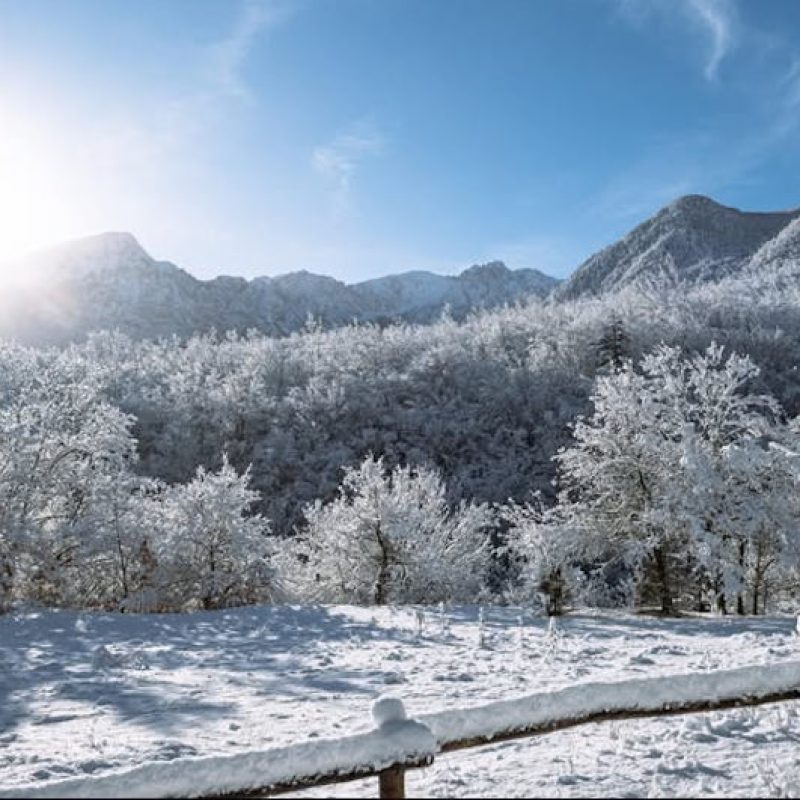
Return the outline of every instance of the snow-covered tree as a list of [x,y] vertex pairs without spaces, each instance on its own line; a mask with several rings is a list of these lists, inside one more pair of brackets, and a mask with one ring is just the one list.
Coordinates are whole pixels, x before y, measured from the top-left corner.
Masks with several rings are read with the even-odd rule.
[[747,439],[740,444],[727,446],[723,453],[725,481],[727,488],[726,528],[731,531],[730,544],[721,559],[726,568],[727,592],[736,595],[738,613],[766,611],[766,599],[800,564],[800,537],[798,527],[800,516],[800,497],[797,492],[796,471],[797,460],[793,453],[777,442],[760,439]]
[[431,603],[446,600],[466,600],[475,598],[483,586],[490,557],[487,530],[491,522],[491,513],[485,505],[463,504],[451,511],[446,503],[444,483],[434,470],[423,468],[401,467],[387,469],[382,458],[367,457],[357,468],[347,468],[337,496],[327,504],[318,502],[306,508],[306,523],[300,531],[285,567],[288,579],[293,579],[297,591],[304,596],[328,602],[352,602],[361,604],[407,602]]
[[[220,469],[222,451],[239,474],[251,464],[249,488],[259,496],[247,511],[263,514],[282,541],[304,524],[304,511],[319,498],[322,508],[337,496],[342,467],[357,468],[368,452],[381,456],[387,474],[397,466],[428,464],[437,469],[446,488],[446,504],[523,502],[535,489],[547,504],[555,503],[558,448],[576,446],[570,427],[579,415],[593,426],[592,391],[606,392],[609,436],[601,430],[583,475],[562,475],[563,522],[577,522],[595,548],[586,568],[613,589],[635,573],[646,600],[661,598],[660,561],[666,570],[670,598],[703,604],[709,598],[750,608],[791,589],[795,518],[782,457],[768,451],[770,441],[783,441],[777,414],[763,404],[748,407],[747,395],[774,395],[790,417],[800,414],[800,293],[796,263],[701,285],[634,287],[596,297],[525,303],[426,325],[380,323],[325,330],[317,325],[283,338],[229,333],[140,342],[106,331],[60,351],[0,345],[0,595],[57,603],[130,608],[165,607],[177,599],[156,596],[170,567],[169,548],[159,544],[165,487],[192,481],[199,466],[212,475]],[[621,367],[620,384],[606,390],[594,381],[625,353],[636,367]],[[505,585],[507,561],[497,559],[490,575],[492,589]],[[608,365],[597,350],[605,335],[612,357]],[[590,463],[610,465],[607,477],[591,472]],[[725,343],[717,358],[707,351],[713,341]],[[752,427],[747,414],[771,424]],[[668,358],[658,347],[662,341],[674,350]],[[752,362],[729,360],[732,352]],[[594,433],[585,432],[587,453]],[[765,520],[758,534],[754,516]]]
[[271,599],[275,590],[271,562],[273,548],[266,521],[258,515],[247,515],[258,494],[247,488],[249,473],[239,475],[224,456],[222,467],[216,472],[209,472],[200,466],[194,478],[186,484],[176,484],[151,498],[148,520],[153,528],[153,554],[159,569],[158,582],[161,602],[172,608],[220,608]]
[[[728,611],[727,597],[736,596],[738,612],[744,613],[744,590],[748,552],[759,538],[764,548],[763,530],[771,511],[775,513],[772,523],[785,519],[787,482],[779,476],[788,474],[788,466],[780,451],[767,448],[769,439],[779,436],[780,407],[770,395],[749,392],[759,374],[759,368],[749,358],[733,353],[726,354],[721,346],[711,344],[704,353],[682,360],[676,351],[663,348],[655,355],[645,360],[644,367],[651,370],[660,390],[680,415],[683,453],[680,464],[680,490],[673,498],[671,513],[676,522],[683,521],[691,531],[694,550],[720,610]],[[773,481],[767,477],[771,470]]]
[[523,586],[543,599],[544,612],[550,617],[563,614],[565,604],[574,588],[577,562],[590,556],[586,549],[590,539],[577,520],[564,518],[560,507],[545,508],[538,502],[523,504],[510,504],[502,509],[501,516],[511,525],[506,534],[507,548]]
[[560,471],[562,512],[570,524],[580,527],[595,539],[597,549],[607,548],[609,558],[621,558],[632,573],[641,574],[650,562],[656,571],[662,609],[666,614],[672,610],[672,591],[669,556],[677,543],[675,533],[665,516],[674,474],[680,458],[679,444],[675,441],[673,426],[666,422],[663,399],[656,394],[647,376],[635,371],[631,363],[627,361],[617,373],[598,377],[592,400],[594,411],[590,417],[579,417],[573,429],[574,444],[557,455]]
[[90,552],[108,549],[105,526],[100,522],[106,513],[107,487],[133,481],[131,470],[136,459],[135,442],[131,434],[133,419],[105,401],[92,371],[66,354],[57,358],[18,350],[14,355],[12,368],[5,373],[4,402],[0,403],[0,529],[3,583],[7,586],[13,582],[21,595],[46,602],[60,604],[92,604],[98,596],[87,597],[82,583],[91,574]]
[[[651,566],[659,586],[662,611],[671,612],[674,592],[672,576],[676,567],[685,571],[698,555],[721,599],[731,587],[728,553],[742,553],[750,520],[743,520],[738,496],[754,475],[736,477],[730,470],[757,466],[753,456],[756,440],[769,429],[780,412],[775,400],[767,395],[756,395],[746,391],[759,372],[749,358],[724,353],[723,348],[712,343],[703,353],[687,358],[676,348],[661,346],[643,359],[639,371],[629,362],[615,375],[599,377],[593,397],[594,413],[590,418],[579,418],[574,429],[575,444],[557,455],[561,471],[563,509],[619,552],[635,571]],[[751,458],[743,459],[744,447]],[[753,514],[759,502],[753,499]]]

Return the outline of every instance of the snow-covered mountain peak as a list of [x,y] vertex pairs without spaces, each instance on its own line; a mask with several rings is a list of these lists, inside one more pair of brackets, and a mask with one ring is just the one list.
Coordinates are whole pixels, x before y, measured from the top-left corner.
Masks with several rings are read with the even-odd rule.
[[346,285],[337,279],[330,276],[313,273],[304,269],[273,277],[270,281],[284,289],[295,291],[324,291],[329,290],[335,287],[343,287]]
[[124,267],[155,263],[133,235],[127,232],[108,232],[74,240],[33,253],[24,260],[28,268],[38,273],[47,274],[54,279],[73,278],[97,272]]
[[475,264],[461,272],[460,277],[464,279],[473,280],[477,279],[482,280],[502,280],[507,278],[511,271],[503,261],[496,260],[483,264]]
[[557,296],[566,299],[588,294],[599,294],[617,290],[631,284],[658,286],[716,280],[744,269],[757,251],[800,215],[800,209],[777,212],[746,212],[722,205],[702,195],[687,195],[672,202],[635,228],[615,243],[592,256],[578,268],[568,281],[557,290]]
[[709,197],[699,194],[688,194],[677,198],[662,209],[661,213],[684,214],[689,214],[701,212],[712,212],[728,208]]

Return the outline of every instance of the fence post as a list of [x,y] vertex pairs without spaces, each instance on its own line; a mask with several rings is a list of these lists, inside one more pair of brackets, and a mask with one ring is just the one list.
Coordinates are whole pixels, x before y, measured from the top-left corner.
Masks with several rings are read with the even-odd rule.
[[405,768],[400,765],[395,765],[384,770],[379,773],[379,796],[381,800],[405,800]]

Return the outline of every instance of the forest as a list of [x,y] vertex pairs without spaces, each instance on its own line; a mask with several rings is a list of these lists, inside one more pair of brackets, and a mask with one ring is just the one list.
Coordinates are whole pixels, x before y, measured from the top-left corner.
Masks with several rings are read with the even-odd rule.
[[800,288],[791,273],[775,271],[703,284],[631,288],[602,297],[563,301],[537,299],[455,321],[446,314],[433,324],[354,325],[327,330],[311,319],[303,331],[282,338],[228,333],[138,342],[106,330],[63,348],[38,349],[0,342],[0,608],[20,603],[127,611],[175,611],[273,602],[420,603],[524,603],[554,615],[573,604],[760,614],[794,601],[800,568],[800,461]]

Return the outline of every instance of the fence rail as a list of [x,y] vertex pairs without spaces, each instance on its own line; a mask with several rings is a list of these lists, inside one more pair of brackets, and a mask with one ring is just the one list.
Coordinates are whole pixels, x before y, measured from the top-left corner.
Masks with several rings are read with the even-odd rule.
[[789,691],[772,693],[768,695],[711,701],[695,702],[664,707],[655,710],[623,709],[592,713],[584,716],[551,721],[547,723],[533,725],[522,729],[505,731],[489,736],[476,736],[443,743],[439,749],[439,753],[446,753],[494,744],[505,741],[542,735],[588,724],[635,719],[673,716],[750,707],[789,701],[800,700],[800,688]]
[[337,739],[314,741],[260,752],[220,757],[193,758],[145,765],[109,775],[37,783],[0,792],[0,797],[168,797],[247,798],[266,797],[309,788],[377,776],[379,798],[404,798],[406,771],[431,766],[436,755],[607,721],[688,714],[800,700],[800,661],[777,665],[632,680],[615,683],[591,683],[472,708],[448,711],[408,720],[400,700],[380,699],[372,709],[379,727],[368,733]]
[[403,800],[405,796],[405,773],[409,770],[432,766],[434,759],[433,753],[425,756],[397,762],[383,768],[367,767],[355,768],[348,772],[323,774],[303,777],[284,783],[280,783],[258,788],[204,796],[209,800],[248,800],[276,796],[305,789],[322,787],[377,777],[379,782],[379,797]]

